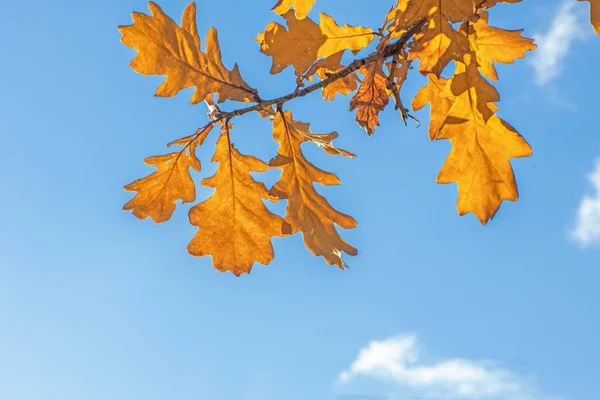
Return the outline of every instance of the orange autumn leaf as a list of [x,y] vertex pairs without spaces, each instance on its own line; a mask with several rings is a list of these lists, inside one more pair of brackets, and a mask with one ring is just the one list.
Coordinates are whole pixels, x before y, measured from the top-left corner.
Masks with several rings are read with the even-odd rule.
[[[352,246],[342,239],[336,229],[335,225],[348,229],[356,227],[358,223],[350,216],[342,213],[333,208],[326,199],[315,190],[314,183],[319,183],[323,185],[336,185],[340,183],[339,178],[334,174],[326,172],[313,165],[304,157],[301,147],[302,142],[315,141],[305,132],[309,132],[308,124],[293,120],[290,111],[276,113],[273,123],[273,137],[279,144],[278,155],[268,163],[273,167],[281,169],[282,173],[278,182],[271,188],[270,193],[282,199],[287,199],[286,220],[290,225],[293,233],[301,232],[306,246],[314,255],[323,257],[328,264],[333,264],[340,268],[347,266],[342,257],[342,252],[351,255],[355,255],[359,252]],[[331,143],[332,137],[327,141]]]
[[256,100],[256,90],[251,88],[242,78],[237,65],[230,71],[223,66],[216,30],[211,27],[207,37],[206,52],[200,51],[200,41],[196,24],[196,6],[193,2],[188,5],[183,14],[181,27],[165,14],[161,8],[153,2],[148,3],[152,16],[137,12],[132,13],[134,24],[118,27],[122,35],[121,41],[138,52],[129,65],[137,72],[146,75],[166,75],[166,78],[156,91],[155,96],[172,97],[185,88],[196,87],[190,103],[195,104],[202,101],[211,94],[218,94],[218,101],[232,100],[245,102]]
[[492,62],[511,64],[518,58],[524,58],[526,52],[534,50],[537,46],[533,43],[533,39],[525,38],[521,36],[522,30],[506,30],[488,25],[488,13],[482,13],[481,18],[475,23],[470,25],[468,36],[471,50],[475,53],[480,72],[485,76],[494,80],[498,80],[498,76],[495,68]]
[[274,256],[271,238],[275,236],[283,236],[290,233],[290,228],[281,217],[270,212],[263,203],[262,199],[277,201],[276,197],[270,196],[264,184],[254,180],[249,172],[263,172],[269,169],[268,165],[255,157],[242,154],[231,145],[228,128],[220,134],[212,161],[220,163],[216,172],[212,177],[201,180],[203,186],[215,188],[215,192],[206,200],[192,207],[189,212],[190,223],[199,229],[187,247],[188,252],[195,256],[212,256],[213,266],[220,272],[230,271],[237,276],[249,272],[255,262],[266,265],[272,261]]
[[350,100],[350,112],[357,108],[356,116],[356,120],[360,126],[364,128],[370,136],[374,132],[375,126],[379,126],[379,112],[383,111],[389,102],[389,94],[387,88],[387,78],[383,71],[381,62],[375,62],[363,67],[359,70],[364,76],[358,91]]
[[282,15],[289,11],[293,7],[297,19],[305,19],[315,2],[315,0],[279,0],[272,10],[276,12],[277,14]]
[[129,192],[137,192],[133,199],[123,206],[123,210],[131,210],[136,217],[143,219],[150,217],[157,224],[168,220],[175,210],[177,201],[181,200],[182,204],[192,202],[196,199],[195,185],[188,168],[192,168],[199,173],[201,166],[195,153],[196,147],[201,145],[212,128],[212,124],[204,129],[199,129],[196,135],[171,143],[177,145],[186,146],[181,151],[163,155],[148,157],[144,162],[148,165],[154,165],[157,170],[148,176],[137,180],[125,186],[124,189]]
[[436,11],[431,17],[427,30],[423,33],[416,35],[414,49],[410,53],[410,60],[419,59],[419,70],[424,74],[435,73],[439,78],[442,72],[449,63],[454,60],[460,60],[465,51],[468,51],[468,42],[464,34],[461,29],[456,30],[440,12]]
[[599,36],[600,34],[600,0],[577,0],[580,1],[586,1],[590,3],[590,19],[595,31]]
[[328,14],[320,13],[320,23],[318,24],[309,18],[297,19],[292,11],[288,11],[283,16],[287,23],[289,30],[274,21],[268,24],[265,31],[258,34],[256,40],[261,46],[261,52],[273,58],[271,70],[272,75],[282,71],[290,65],[294,67],[297,76],[301,76],[310,66],[320,58],[326,58],[332,55],[346,50],[359,51],[368,45],[375,37],[371,29],[346,25],[341,27]]
[[[487,102],[478,98],[481,93],[486,94],[478,85],[472,85],[456,97],[450,89],[456,76],[447,81],[430,74],[428,85],[420,89],[413,103],[413,108],[418,109],[430,103],[431,117],[429,135],[432,140],[449,139],[452,144],[452,150],[436,179],[438,183],[457,182],[459,191],[457,207],[460,215],[473,212],[484,225],[493,218],[504,200],[517,201],[518,191],[509,159],[531,155],[531,148],[523,138],[509,125],[495,115],[497,108],[492,102],[487,110],[490,116],[486,119],[480,107]],[[457,65],[457,72],[463,73],[469,67]]]
[[397,0],[396,5],[388,13],[386,17],[386,25],[390,24],[388,30],[392,33],[392,37],[398,37],[403,32],[422,18],[427,17],[433,19],[434,14],[437,14],[436,20],[440,21],[441,19],[448,20],[453,23],[470,20],[475,16],[474,11],[473,0]]

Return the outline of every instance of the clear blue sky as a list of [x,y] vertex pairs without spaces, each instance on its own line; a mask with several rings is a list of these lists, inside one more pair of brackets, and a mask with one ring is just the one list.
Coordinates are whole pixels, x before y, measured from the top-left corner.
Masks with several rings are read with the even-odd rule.
[[[366,373],[344,384],[337,380],[370,342],[414,334],[423,350],[417,365],[432,366],[457,358],[511,372],[533,399],[593,400],[600,398],[600,290],[600,252],[575,245],[569,238],[582,197],[593,190],[586,178],[600,153],[598,110],[600,37],[593,36],[589,23],[579,28],[585,35],[571,43],[561,74],[543,85],[535,85],[536,70],[524,60],[499,68],[500,114],[523,134],[534,149],[534,157],[512,161],[522,197],[517,203],[504,203],[496,218],[484,228],[472,214],[458,218],[455,208],[456,185],[436,185],[435,178],[451,146],[446,141],[428,142],[425,126],[405,128],[391,109],[382,115],[382,125],[370,139],[355,123],[346,97],[324,105],[317,94],[289,104],[296,118],[310,123],[315,132],[339,131],[338,146],[359,155],[355,160],[327,156],[318,150],[306,149],[315,164],[340,176],[343,185],[318,189],[339,209],[356,217],[360,227],[342,233],[361,253],[348,261],[352,269],[342,272],[308,253],[299,236],[275,241],[276,260],[267,267],[256,265],[251,274],[239,278],[213,270],[210,258],[193,258],[184,251],[195,230],[187,222],[187,206],[179,207],[171,221],[160,225],[138,220],[120,208],[131,196],[121,186],[152,171],[141,162],[147,156],[164,152],[166,142],[191,133],[207,119],[204,105],[189,106],[190,90],[170,99],[152,97],[162,77],[139,76],[127,66],[135,52],[121,44],[117,25],[131,23],[131,11],[149,12],[145,0],[59,1],[7,1],[0,16],[1,83],[0,108],[0,399],[13,400],[237,400],[351,399],[350,394],[414,393],[433,399],[434,388]],[[294,88],[291,69],[275,77],[268,75],[271,59],[259,53],[255,37],[271,20],[280,20],[270,10],[275,0],[234,1],[198,1],[198,26],[203,37],[210,26],[218,27],[225,65],[238,61],[245,80],[269,98]],[[561,1],[501,6],[492,13],[491,23],[505,28],[526,28],[525,35],[548,32]],[[340,23],[377,27],[393,1],[375,1],[365,8],[360,0],[317,0],[316,10],[330,14]],[[276,150],[267,121],[251,116],[235,120],[234,141],[239,150],[268,160]],[[200,177],[212,175],[213,136],[199,152],[205,167]],[[162,0],[163,9],[178,22],[187,0]],[[402,92],[407,104],[425,79],[414,73]],[[427,125],[428,110],[416,114]],[[587,12],[587,3],[577,3],[577,11]],[[211,192],[201,188],[200,200]]]

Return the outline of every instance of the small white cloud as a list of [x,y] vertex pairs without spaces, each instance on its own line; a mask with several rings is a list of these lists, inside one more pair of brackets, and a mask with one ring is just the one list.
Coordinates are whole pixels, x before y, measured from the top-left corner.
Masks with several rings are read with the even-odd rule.
[[575,228],[572,232],[572,238],[583,247],[588,247],[595,244],[600,244],[600,159],[597,159],[595,169],[588,177],[594,191],[591,195],[585,194],[578,209]]
[[568,53],[573,42],[577,40],[582,40],[589,35],[580,27],[590,25],[583,18],[576,8],[577,3],[573,1],[565,1],[559,8],[554,15],[552,22],[546,33],[540,33],[533,35],[538,48],[528,60],[535,72],[535,84],[542,86],[559,76],[563,68],[563,60]]
[[398,336],[379,341],[373,341],[363,348],[349,368],[341,373],[338,378],[338,384],[345,385],[358,376],[374,378],[408,388],[426,396],[438,396],[442,394],[445,398],[468,399],[498,399],[529,400],[541,398],[532,395],[532,391],[524,385],[519,377],[506,369],[495,367],[487,363],[461,359],[444,360],[428,365],[419,362],[420,355],[416,336],[411,334]]

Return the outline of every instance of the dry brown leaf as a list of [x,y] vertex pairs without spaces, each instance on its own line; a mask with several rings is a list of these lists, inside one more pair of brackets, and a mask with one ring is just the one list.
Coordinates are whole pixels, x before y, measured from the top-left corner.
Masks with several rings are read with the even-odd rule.
[[600,34],[600,0],[577,0],[580,1],[588,1],[590,4],[590,19],[595,31],[599,36]]
[[229,132],[224,130],[217,141],[216,151],[212,160],[219,163],[216,173],[211,177],[202,180],[201,185],[215,188],[213,195],[190,209],[189,216],[191,224],[198,227],[198,231],[187,247],[188,252],[195,256],[212,256],[214,267],[221,272],[230,271],[237,276],[249,272],[255,262],[265,265],[269,264],[274,256],[271,240],[273,236],[283,236],[292,232],[289,225],[279,216],[270,212],[263,203],[261,199],[278,200],[270,196],[263,183],[256,182],[250,174],[251,171],[260,172],[266,171],[270,168],[266,163],[252,156],[243,155],[230,143]]
[[334,20],[326,14],[320,12],[320,23],[317,24],[309,18],[298,20],[292,11],[288,11],[283,16],[287,23],[289,30],[277,23],[272,22],[267,25],[265,32],[259,33],[256,39],[261,46],[261,52],[273,58],[271,73],[276,74],[293,64],[297,76],[301,76],[311,65],[321,57],[326,58],[336,53],[346,50],[359,51],[368,45],[375,37],[371,29],[346,25],[342,27],[338,26]]
[[195,154],[196,147],[201,145],[212,128],[212,124],[200,130],[195,135],[170,143],[175,145],[186,146],[181,151],[163,155],[149,157],[144,160],[147,165],[154,165],[157,170],[148,176],[137,180],[125,186],[124,189],[129,192],[137,192],[133,199],[123,206],[123,210],[131,210],[136,217],[142,219],[150,217],[156,223],[161,223],[168,220],[175,210],[177,201],[181,200],[182,204],[192,202],[196,199],[195,185],[189,171],[190,167],[199,172],[201,167],[200,162]]
[[273,11],[280,15],[284,14],[289,11],[293,6],[295,14],[297,19],[305,19],[315,2],[315,0],[279,0],[277,4],[273,7]]
[[[334,224],[347,229],[356,227],[357,223],[353,218],[334,209],[314,188],[314,183],[319,183],[325,185],[336,185],[340,183],[339,178],[334,174],[323,171],[309,162],[302,153],[301,144],[312,139],[306,135],[308,124],[294,121],[290,112],[286,111],[277,113],[273,122],[273,138],[279,143],[278,156],[270,161],[271,166],[283,170],[280,179],[271,189],[270,194],[289,201],[286,210],[286,221],[291,225],[293,233],[302,232],[305,245],[315,256],[323,256],[327,264],[334,264],[340,268],[347,266],[342,257],[342,251],[352,256],[358,253],[356,249],[341,238],[336,229]],[[325,139],[330,143],[333,137]]]
[[372,63],[361,68],[359,71],[364,77],[357,93],[350,99],[350,112],[357,108],[356,116],[356,120],[361,127],[365,128],[369,135],[374,133],[375,126],[379,126],[379,120],[378,116],[379,112],[383,111],[389,102],[389,97],[390,93],[387,89],[387,78],[382,69],[382,60]]
[[121,41],[129,47],[136,49],[138,53],[129,64],[136,72],[146,75],[166,75],[165,81],[157,88],[155,96],[170,97],[175,95],[181,90],[192,87],[196,88],[191,100],[191,104],[196,104],[212,94],[218,94],[218,101],[231,100],[247,102],[256,100],[256,90],[251,88],[241,77],[236,63],[232,71],[227,70],[222,63],[216,30],[212,27],[207,35],[206,53],[200,52],[200,41],[196,24],[196,3],[189,3],[184,12],[180,28],[155,2],[149,2],[148,6],[153,16],[137,12],[132,13],[134,24],[118,27],[122,35]]

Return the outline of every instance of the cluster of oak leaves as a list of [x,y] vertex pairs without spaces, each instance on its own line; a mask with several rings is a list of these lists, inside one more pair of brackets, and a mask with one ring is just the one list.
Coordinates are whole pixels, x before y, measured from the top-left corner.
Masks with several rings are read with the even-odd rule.
[[[199,182],[216,190],[207,200],[193,206],[189,212],[190,223],[199,229],[186,249],[194,256],[211,255],[215,269],[238,275],[249,272],[255,262],[266,265],[274,258],[271,238],[301,232],[306,246],[312,253],[341,268],[346,266],[341,254],[356,255],[357,250],[341,238],[335,227],[354,228],[358,224],[352,217],[336,210],[314,189],[314,184],[339,185],[338,177],[311,164],[302,153],[301,144],[310,141],[332,155],[354,156],[331,143],[338,133],[317,134],[310,131],[309,124],[294,120],[291,112],[282,108],[284,102],[308,93],[300,92],[309,84],[322,91],[324,101],[333,100],[337,94],[350,95],[350,111],[356,110],[356,121],[371,135],[378,124],[378,114],[393,100],[403,119],[411,116],[400,100],[399,92],[413,61],[419,60],[419,71],[428,77],[428,84],[421,88],[412,102],[413,111],[430,104],[429,139],[450,139],[452,149],[437,178],[438,183],[457,182],[459,192],[457,208],[460,214],[473,212],[483,224],[493,217],[503,200],[517,200],[518,192],[509,159],[531,155],[531,147],[512,127],[496,115],[499,94],[489,82],[499,79],[493,63],[511,63],[536,47],[532,40],[521,36],[522,30],[510,31],[488,25],[488,10],[499,3],[517,3],[522,0],[399,0],[386,16],[384,25],[378,30],[356,26],[342,26],[322,12],[318,23],[306,16],[316,0],[280,0],[272,9],[286,20],[287,28],[272,21],[257,38],[263,53],[273,58],[272,75],[292,65],[298,78],[296,91],[279,99],[265,100],[243,80],[236,64],[231,71],[223,65],[216,30],[210,27],[203,52],[196,24],[196,8],[193,2],[185,8],[180,27],[154,3],[148,3],[152,16],[134,12],[132,25],[119,27],[124,44],[138,51],[130,65],[137,73],[167,76],[156,92],[157,96],[171,97],[183,89],[195,87],[191,104],[204,101],[208,104],[210,121],[193,135],[169,143],[182,147],[178,152],[146,158],[145,163],[158,169],[153,173],[128,185],[124,189],[138,193],[123,207],[142,219],[149,217],[159,224],[170,218],[179,199],[183,203],[196,201],[196,187],[188,169],[201,170],[195,151],[216,126],[220,131],[212,161],[219,163],[216,174]],[[273,138],[279,143],[278,153],[268,164],[250,155],[241,154],[230,141],[231,119],[252,110],[273,121]],[[271,168],[281,169],[281,176],[271,189],[254,180],[250,171],[265,171]],[[378,39],[377,48],[372,54],[347,66],[340,64],[346,49],[356,53]],[[285,218],[269,211],[262,200],[288,200]],[[253,104],[237,112],[222,112],[217,105],[227,100]],[[600,35],[600,0],[578,0],[590,2],[594,28]],[[452,60],[456,68],[451,78],[442,78],[441,73]],[[389,56],[390,45],[401,39],[401,45]]]

